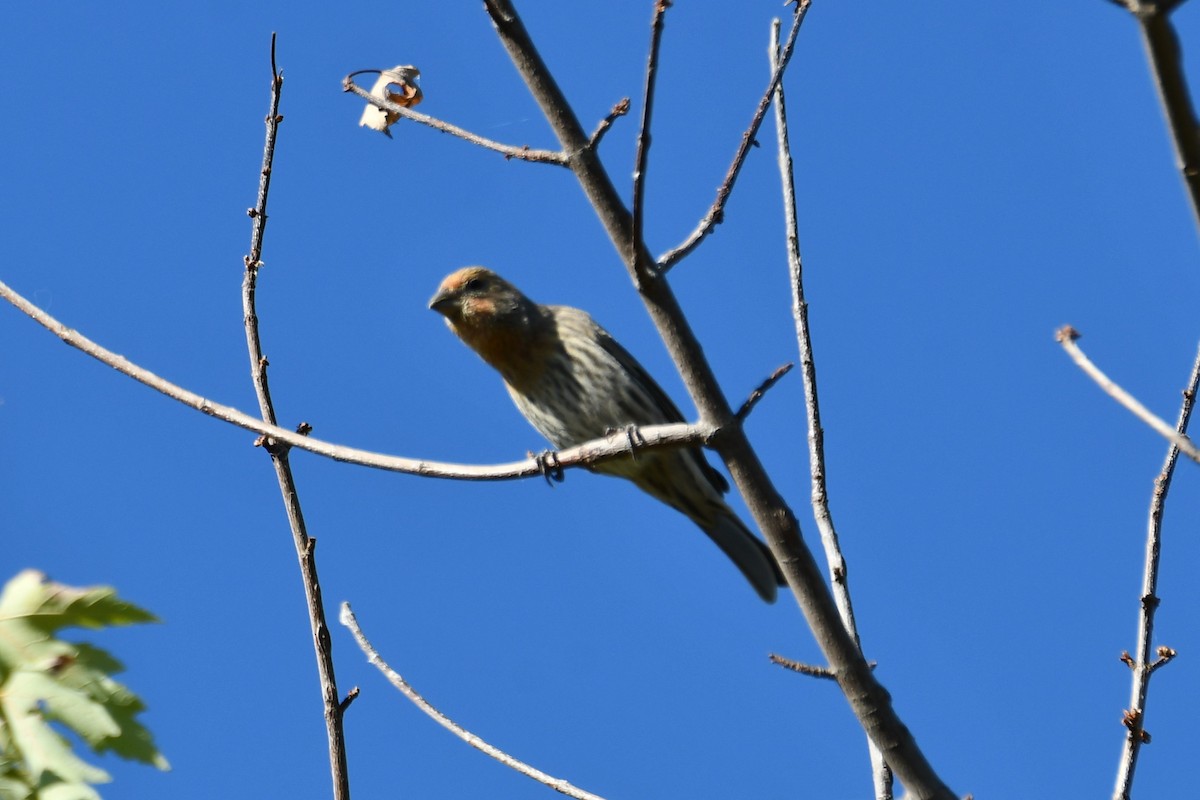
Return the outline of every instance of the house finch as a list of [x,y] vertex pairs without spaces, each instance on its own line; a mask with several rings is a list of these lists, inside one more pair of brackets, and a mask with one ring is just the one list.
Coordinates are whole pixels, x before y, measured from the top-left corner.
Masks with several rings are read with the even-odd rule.
[[[571,307],[538,305],[498,275],[482,267],[466,267],[446,277],[429,303],[460,339],[500,373],[513,400],[524,417],[558,449],[572,446],[624,427],[684,422],[682,414],[644,368],[584,311]],[[647,493],[688,516],[722,549],[768,603],[774,601],[782,576],[769,549],[747,529],[721,497],[729,489],[726,480],[706,460],[698,447],[643,452],[631,457],[606,461],[591,468],[595,472],[629,479]]]

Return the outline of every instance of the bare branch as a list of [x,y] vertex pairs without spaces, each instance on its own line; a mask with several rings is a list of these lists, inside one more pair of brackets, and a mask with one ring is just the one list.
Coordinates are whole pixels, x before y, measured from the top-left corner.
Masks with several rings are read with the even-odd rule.
[[[780,79],[776,89],[774,106],[786,233],[785,237],[792,290],[792,308],[802,369],[802,378],[807,416],[812,507],[825,554],[832,592],[843,625],[861,651],[861,642],[856,625],[848,581],[848,566],[841,549],[828,498],[824,449],[824,432],[821,421],[815,362],[803,283],[803,265],[800,253],[793,164],[791,154],[784,82]],[[879,748],[868,738],[869,753],[876,800],[891,800],[894,794],[892,773]],[[773,72],[779,70],[779,19],[772,26],[769,56]]]
[[1192,460],[1200,462],[1200,452],[1188,437],[1179,432],[1150,411],[1135,398],[1114,382],[1089,360],[1075,342],[1082,335],[1071,326],[1065,326],[1056,332],[1056,339],[1081,369],[1087,374],[1110,396],[1178,448]]
[[512,159],[566,166],[567,159],[564,153],[521,146],[507,145],[478,135],[450,123],[371,95],[369,91],[355,84],[353,79],[356,75],[370,73],[379,73],[379,70],[360,70],[343,78],[343,90],[356,94],[381,109],[462,139],[478,146],[501,153],[507,159]]
[[341,605],[340,622],[350,630],[368,661],[378,669],[394,687],[429,717],[471,746],[522,774],[551,788],[560,793],[579,800],[604,800],[601,797],[581,789],[562,779],[555,778],[507,754],[459,725],[434,707],[400,675],[392,669],[373,647],[362,631],[348,602]]
[[602,138],[611,127],[615,120],[628,113],[630,106],[630,100],[627,96],[615,104],[609,113],[599,124],[588,140],[587,144],[587,148],[593,150],[598,147]]
[[665,278],[646,279],[630,261],[632,220],[609,175],[593,151],[586,149],[587,139],[574,112],[538,52],[510,0],[485,0],[484,5],[501,41],[569,157],[571,167],[627,269],[704,422],[714,425],[720,436],[712,442],[774,554],[822,651],[836,672],[839,686],[868,735],[878,744],[914,798],[956,798],[927,761],[911,733],[897,715],[885,688],[875,679],[852,638],[844,630],[835,605],[811,552],[801,539],[796,518],[772,482],[724,396],[699,343]]
[[[792,671],[812,677],[836,681],[836,675],[831,668],[812,665],[790,659],[771,652],[768,657],[771,662]],[[873,669],[878,665],[873,661],[868,664]]]
[[644,239],[644,208],[645,174],[651,138],[650,128],[652,117],[659,57],[665,14],[671,4],[669,0],[656,0],[652,22],[652,32],[645,74],[642,114],[637,139],[633,183],[631,212],[633,229],[630,238],[630,251],[626,257],[639,273],[645,273],[651,265],[640,257],[646,250]]
[[252,222],[250,253],[244,258],[243,303],[245,331],[251,364],[251,373],[263,420],[272,425],[277,425],[266,374],[268,362],[262,352],[255,303],[256,280],[258,271],[262,264],[261,260],[265,229],[268,220],[267,205],[273,168],[273,159],[279,125],[283,118],[278,113],[283,77],[275,67],[275,34],[273,34],[271,54],[272,64],[272,81],[271,104],[266,121],[266,139],[260,175],[256,206],[248,212]]
[[[1173,444],[1168,450],[1163,466],[1154,483],[1148,521],[1143,576],[1139,605],[1136,658],[1124,651],[1121,660],[1130,667],[1132,675],[1130,707],[1139,711],[1124,740],[1113,797],[1117,800],[1128,800],[1131,794],[1135,770],[1141,747],[1146,741],[1143,724],[1151,675],[1177,655],[1173,649],[1161,646],[1155,651],[1156,661],[1150,661],[1156,611],[1159,605],[1157,586],[1162,543],[1162,523],[1166,500],[1178,460],[1179,449]],[[1175,430],[1182,437],[1187,430],[1200,386],[1200,351],[1198,351],[1185,388]]]
[[1200,227],[1200,132],[1183,68],[1181,47],[1169,14],[1182,4],[1182,0],[1158,0],[1152,3],[1141,0],[1113,1],[1130,11],[1137,22],[1152,75],[1173,143],[1177,167],[1180,171],[1189,195],[1195,223]]
[[[338,461],[386,471],[446,479],[477,481],[508,480],[542,475],[545,469],[536,457],[494,465],[457,464],[389,455],[331,443],[264,422],[235,408],[214,402],[168,381],[106,349],[74,330],[66,327],[0,281],[0,298],[5,299],[65,342],[129,377],[187,406],[217,419],[260,434],[276,442]],[[555,452],[558,464],[563,468],[593,465],[611,459],[631,456],[634,450],[691,446],[710,446],[716,431],[710,424],[673,423],[639,428],[636,447],[631,445],[624,431]]]
[[343,714],[360,695],[360,688],[355,685],[347,694],[341,702],[339,706]]
[[701,220],[698,226],[682,244],[658,257],[657,264],[660,272],[666,272],[696,248],[724,218],[724,210],[735,183],[751,147],[756,143],[756,136],[792,54],[798,33],[812,0],[799,0],[794,10],[793,23],[786,43],[772,75],[766,91],[760,100],[750,124],[743,136],[727,173],[708,212]]
[[772,653],[768,657],[771,662],[790,670],[808,676],[836,681],[836,674],[829,668],[806,664],[802,662],[797,661]]
[[[343,722],[344,706],[339,697],[334,670],[331,641],[325,616],[315,558],[316,540],[308,536],[294,476],[290,468],[287,446],[277,447],[268,442],[267,446],[276,474],[300,565],[324,708],[334,800],[349,800],[350,794]],[[250,253],[246,256],[242,292],[245,329],[252,376],[263,420],[270,425],[276,425],[276,417],[270,395],[267,373],[267,360],[262,353],[255,302],[256,280],[259,269],[267,220],[267,206],[278,127],[283,118],[278,112],[283,78],[276,65],[276,36],[272,33],[271,48],[272,76],[270,110],[266,119],[266,137],[256,205],[251,214],[252,230]]]
[[1165,646],[1160,646],[1156,651],[1158,656],[1155,661],[1149,664],[1150,671],[1153,672],[1171,662],[1178,654],[1174,649]]
[[793,369],[794,364],[788,363],[777,368],[754,390],[734,415],[738,421],[744,421],[757,404],[774,385]]
[[[1164,466],[1155,482],[1151,505],[1139,616],[1137,658],[1128,657],[1133,672],[1131,709],[1125,719],[1128,730],[1119,763],[1114,798],[1125,800],[1130,797],[1134,773],[1141,745],[1150,741],[1143,724],[1150,675],[1159,667],[1170,661],[1174,654],[1168,647],[1153,664],[1149,661],[1154,618],[1158,603],[1156,589],[1161,543],[1161,524],[1163,508],[1180,450],[1194,460],[1199,460],[1197,451],[1185,434],[1200,381],[1200,353],[1194,365],[1176,427],[1172,429],[1092,366],[1073,343],[1079,334],[1072,329],[1060,331],[1059,340],[1077,362],[1109,393],[1171,442]],[[1177,167],[1182,174],[1192,207],[1194,222],[1200,226],[1200,132],[1183,68],[1181,47],[1169,14],[1182,4],[1182,0],[1160,0],[1156,2],[1125,0],[1121,3],[1136,19],[1174,147]]]

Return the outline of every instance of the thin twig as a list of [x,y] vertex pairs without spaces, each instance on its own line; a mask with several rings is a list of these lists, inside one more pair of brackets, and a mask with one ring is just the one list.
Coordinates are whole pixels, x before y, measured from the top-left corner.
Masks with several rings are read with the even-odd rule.
[[360,696],[360,690],[358,686],[353,686],[339,705],[343,713],[347,710],[352,703]]
[[567,156],[561,152],[505,144],[480,136],[460,127],[431,116],[418,112],[384,99],[370,95],[369,91],[357,85],[353,80],[356,75],[370,73],[378,74],[380,70],[360,70],[343,78],[343,89],[347,92],[352,92],[379,108],[415,122],[420,123],[487,149],[501,153],[507,159],[515,159],[538,163],[545,163],[560,166],[567,166]]
[[1160,646],[1156,651],[1158,655],[1155,661],[1150,664],[1149,667],[1151,673],[1164,666],[1174,659],[1179,654],[1174,649],[1164,646]]
[[695,230],[678,246],[660,256],[657,260],[659,271],[665,273],[697,247],[724,219],[724,210],[749,151],[756,141],[756,136],[792,54],[798,33],[812,0],[799,0],[794,11],[792,26],[786,43],[769,82],[767,89],[760,100],[750,124],[743,136],[725,178],[719,188],[714,202]]
[[1110,396],[1178,448],[1192,460],[1200,462],[1200,452],[1188,437],[1180,433],[1159,417],[1151,412],[1135,398],[1114,382],[1090,361],[1075,342],[1082,335],[1071,326],[1065,326],[1056,332],[1056,339],[1079,367],[1101,387]]
[[[800,252],[793,163],[791,154],[784,82],[779,80],[774,103],[779,165],[783,197],[787,253],[792,291],[792,308],[802,369],[802,379],[807,415],[812,507],[825,554],[832,593],[844,627],[861,651],[861,642],[855,620],[849,586],[848,569],[832,517],[827,487],[824,448],[824,432],[821,420],[815,361],[803,282],[803,264]],[[891,800],[894,794],[892,773],[879,748],[868,738],[869,754],[876,800]],[[770,63],[773,71],[778,71],[780,22],[777,18],[772,26],[769,49]]]
[[1118,4],[1124,6],[1137,21],[1152,76],[1172,140],[1177,167],[1180,171],[1190,198],[1194,224],[1200,225],[1200,132],[1183,68],[1181,46],[1169,14],[1182,3],[1175,0],[1158,0],[1152,3],[1141,0],[1126,0]]
[[[316,540],[308,536],[294,476],[290,468],[287,446],[267,446],[275,470],[300,565],[324,708],[334,800],[349,800],[350,795],[343,721],[344,709],[336,684],[331,641],[325,616],[315,558]],[[252,214],[252,232],[250,252],[246,258],[242,293],[246,337],[252,376],[263,420],[274,426],[277,420],[270,395],[267,373],[267,361],[262,352],[255,302],[257,276],[260,266],[267,215],[267,206],[278,127],[281,120],[279,106],[283,77],[276,67],[276,36],[272,33],[271,50],[272,78],[270,111],[266,120],[266,137],[256,205]]]
[[553,777],[507,754],[456,723],[433,706],[400,675],[392,669],[374,648],[361,629],[348,603],[342,603],[339,621],[350,630],[369,663],[376,667],[394,687],[429,717],[471,746],[522,774],[563,794],[578,800],[604,800],[599,796],[578,788],[565,780]]
[[[1175,651],[1167,647],[1159,647],[1156,652],[1157,660],[1150,662],[1155,616],[1159,603],[1157,587],[1162,541],[1162,523],[1166,500],[1178,460],[1179,448],[1172,444],[1167,453],[1162,469],[1154,482],[1148,520],[1143,579],[1139,604],[1136,658],[1123,652],[1123,659],[1131,668],[1132,678],[1130,710],[1136,711],[1134,723],[1129,727],[1123,743],[1114,793],[1115,800],[1128,800],[1131,793],[1138,756],[1144,740],[1144,718],[1151,674],[1175,657]],[[1185,390],[1175,429],[1180,436],[1185,434],[1195,405],[1200,381],[1200,351],[1197,352]]]
[[646,252],[643,233],[644,229],[644,213],[645,173],[651,140],[651,125],[659,57],[666,10],[671,6],[670,0],[656,0],[654,10],[650,43],[645,73],[642,113],[637,137],[632,196],[631,211],[633,229],[630,238],[630,251],[626,257],[640,275],[646,278],[650,264],[643,261],[641,254]]
[[789,372],[793,369],[794,364],[788,363],[777,368],[757,387],[753,390],[746,400],[734,415],[739,422],[744,421],[752,410],[771,388]]
[[836,681],[836,675],[830,668],[812,665],[797,661],[772,653],[768,657],[771,662],[787,669],[807,676]]
[[[957,796],[944,784],[925,757],[912,734],[897,715],[888,692],[875,677],[840,621],[839,614],[814,558],[800,536],[798,523],[737,421],[696,336],[666,279],[642,281],[632,262],[625,265],[704,422],[713,424],[721,435],[711,443],[729,469],[732,478],[769,545],[827,661],[836,670],[839,686],[863,728],[880,747],[913,798],[920,800],[952,800]],[[484,6],[502,43],[570,158],[570,165],[620,258],[628,259],[632,220],[611,178],[594,152],[586,148],[587,138],[573,110],[540,55],[510,0],[484,0]]]
[[594,150],[598,147],[603,137],[608,131],[617,119],[627,114],[630,107],[630,98],[626,97],[615,104],[609,113],[598,125],[589,138],[587,144],[588,149]]
[[[793,660],[771,652],[767,657],[772,663],[806,676],[836,681],[836,674],[831,668],[813,665]],[[872,670],[878,665],[872,660],[869,665]]]

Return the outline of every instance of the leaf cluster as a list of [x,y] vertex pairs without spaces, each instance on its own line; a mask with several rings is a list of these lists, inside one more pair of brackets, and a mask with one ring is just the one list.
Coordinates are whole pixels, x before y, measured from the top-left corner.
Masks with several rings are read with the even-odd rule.
[[166,770],[169,764],[156,747],[149,731],[135,719],[146,707],[138,696],[110,676],[123,670],[123,665],[104,650],[87,643],[70,642],[56,636],[62,628],[79,627],[92,629],[158,621],[150,612],[117,597],[114,589],[106,586],[73,587],[55,582],[36,570],[24,570],[9,581],[0,594],[0,800],[100,800],[92,785],[112,780],[107,772],[79,758],[62,728],[75,734],[96,754],[109,752]]

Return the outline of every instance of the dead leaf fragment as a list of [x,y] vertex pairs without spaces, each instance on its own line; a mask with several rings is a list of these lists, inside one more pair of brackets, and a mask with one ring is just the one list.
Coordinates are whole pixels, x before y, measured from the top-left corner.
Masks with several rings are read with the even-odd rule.
[[[410,108],[420,103],[424,96],[418,84],[420,72],[414,65],[400,65],[387,70],[382,71],[370,92],[372,97],[388,101],[405,108]],[[389,127],[399,119],[399,115],[368,104],[364,110],[359,124],[381,132],[391,138]]]

